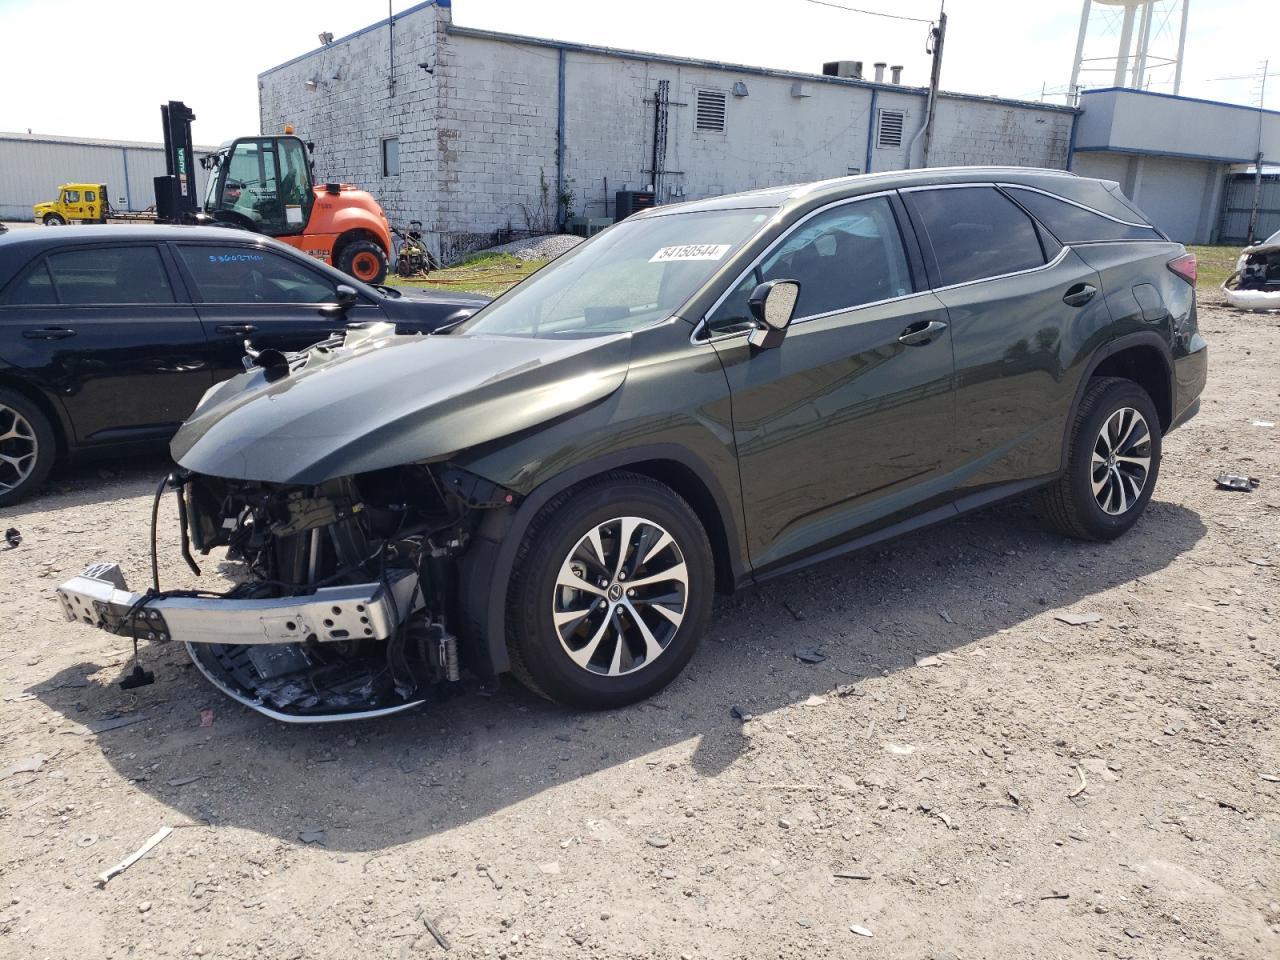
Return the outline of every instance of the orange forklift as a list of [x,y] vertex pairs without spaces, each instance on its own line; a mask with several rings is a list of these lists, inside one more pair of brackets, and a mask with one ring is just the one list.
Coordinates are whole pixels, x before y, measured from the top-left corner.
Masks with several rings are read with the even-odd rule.
[[386,216],[375,197],[351,184],[331,183],[316,185],[313,181],[312,144],[303,142],[288,125],[282,135],[237,138],[198,160],[209,173],[202,211],[197,203],[191,130],[194,113],[180,101],[162,105],[167,175],[155,178],[157,221],[173,223],[220,222],[272,236],[369,284],[382,283],[392,255],[391,233]]

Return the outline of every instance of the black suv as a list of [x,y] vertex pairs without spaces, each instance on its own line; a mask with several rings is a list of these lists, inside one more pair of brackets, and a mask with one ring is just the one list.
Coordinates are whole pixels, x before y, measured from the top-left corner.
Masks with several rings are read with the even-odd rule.
[[655,208],[609,228],[502,296],[446,336],[358,338],[248,372],[211,390],[172,443],[185,549],[221,549],[245,567],[241,582],[221,596],[128,591],[118,567],[97,567],[60,588],[66,615],[125,635],[186,641],[198,667],[229,696],[286,721],[372,715],[411,707],[466,667],[485,676],[510,670],[535,691],[569,705],[597,708],[626,704],[664,687],[687,663],[709,619],[713,595],[1034,490],[1050,523],[1071,536],[1107,540],[1131,528],[1156,486],[1163,435],[1196,413],[1207,370],[1207,347],[1197,331],[1193,258],[1159,232],[1109,183],[1046,170],[966,168],[862,176]]
[[394,321],[406,332],[428,332],[465,318],[489,300],[485,297],[422,292],[411,294],[363,284],[276,241],[233,229],[168,226],[89,226],[48,231],[26,230],[0,236],[0,506],[37,490],[58,456],[125,452],[142,444],[167,441],[213,383],[241,372],[246,340],[256,349],[299,350],[352,323]]

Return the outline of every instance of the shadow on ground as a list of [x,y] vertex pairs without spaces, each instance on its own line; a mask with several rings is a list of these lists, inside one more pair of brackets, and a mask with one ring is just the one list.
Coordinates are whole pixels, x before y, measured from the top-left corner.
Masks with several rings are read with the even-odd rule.
[[[691,762],[698,776],[713,777],[734,763],[747,745],[731,707],[760,715],[833,687],[898,669],[917,669],[914,657],[960,647],[1051,609],[1076,607],[1102,591],[1163,569],[1205,535],[1199,515],[1178,505],[1155,502],[1132,533],[1110,545],[1069,542],[1040,530],[1028,506],[1014,502],[846,559],[793,574],[718,602],[710,631],[688,671],[657,698],[631,708],[600,714],[565,711],[526,693],[508,677],[497,694],[484,697],[473,687],[427,709],[361,724],[290,726],[268,720],[224,698],[203,681],[179,646],[146,653],[158,683],[128,694],[114,684],[126,667],[117,656],[74,666],[29,689],[49,707],[82,725],[130,712],[147,720],[97,734],[97,744],[117,772],[173,809],[175,822],[188,818],[245,828],[293,842],[301,829],[324,828],[329,849],[372,852],[482,818],[550,789],[678,743],[695,741]],[[796,649],[815,647],[828,657],[820,665],[805,665],[795,658]],[[200,709],[214,709],[213,727],[199,728]],[[124,641],[102,635],[105,650]]]

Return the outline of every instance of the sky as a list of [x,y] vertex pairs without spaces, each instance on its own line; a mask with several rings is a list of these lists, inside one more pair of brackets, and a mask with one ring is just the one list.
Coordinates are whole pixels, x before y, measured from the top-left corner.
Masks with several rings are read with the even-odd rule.
[[[260,0],[251,4],[177,4],[167,0],[0,0],[0,130],[145,141],[160,140],[159,103],[184,100],[197,113],[192,136],[197,144],[211,144],[258,132],[257,73],[318,46],[317,35],[327,30],[338,38],[387,16],[387,0]],[[904,65],[903,83],[926,85],[930,66],[924,49],[928,24],[834,8],[842,5],[931,21],[938,15],[937,0],[648,0],[638,4],[613,0],[453,0],[453,19],[460,25],[608,46],[817,73],[825,60],[848,59]],[[1081,12],[1081,0],[947,0],[948,27],[942,72],[944,90],[1038,100],[1044,90],[1062,92],[1068,83]],[[1272,56],[1265,106],[1280,110],[1280,48],[1274,26],[1273,0],[1190,0],[1182,95],[1256,105],[1262,60]],[[1102,54],[1109,10],[1095,1],[1093,25],[1099,38],[1085,56]],[[1153,42],[1153,53],[1177,43],[1171,32]],[[1172,72],[1167,69],[1154,90],[1171,91]],[[1091,86],[1109,86],[1109,77],[1084,77]],[[396,13],[413,5],[414,0],[391,0]]]

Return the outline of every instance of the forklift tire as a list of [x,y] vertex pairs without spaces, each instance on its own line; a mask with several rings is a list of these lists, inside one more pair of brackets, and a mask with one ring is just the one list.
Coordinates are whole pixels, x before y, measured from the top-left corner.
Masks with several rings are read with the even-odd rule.
[[361,240],[348,243],[341,250],[338,256],[336,265],[338,269],[367,284],[379,284],[385,279],[388,269],[387,255],[376,243]]
[[49,213],[44,216],[43,220],[44,226],[62,226],[66,224],[66,220],[60,215],[56,213]]

